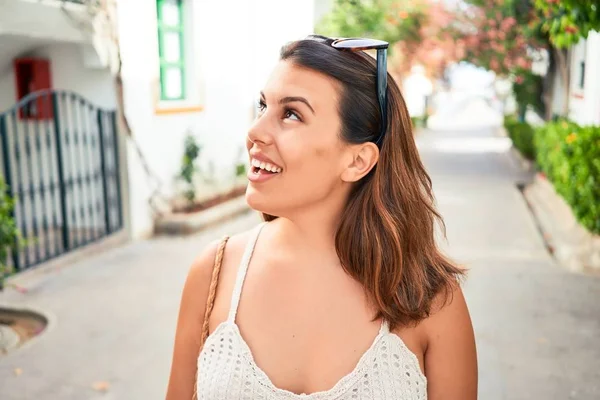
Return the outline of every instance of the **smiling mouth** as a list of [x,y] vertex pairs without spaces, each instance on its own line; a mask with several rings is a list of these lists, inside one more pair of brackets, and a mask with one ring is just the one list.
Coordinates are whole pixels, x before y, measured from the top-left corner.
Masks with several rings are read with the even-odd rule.
[[252,172],[255,174],[268,174],[273,175],[278,174],[282,172],[282,168],[277,166],[273,164],[262,162],[256,159],[252,159],[251,163],[252,167]]

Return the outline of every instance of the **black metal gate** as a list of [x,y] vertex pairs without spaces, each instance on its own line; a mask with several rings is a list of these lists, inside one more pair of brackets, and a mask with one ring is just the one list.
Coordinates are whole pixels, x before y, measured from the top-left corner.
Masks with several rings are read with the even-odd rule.
[[12,254],[8,267],[14,272],[30,267],[95,241],[121,229],[123,224],[119,171],[118,143],[115,111],[102,109],[93,105],[79,95],[71,92],[47,90],[31,93],[10,109],[0,115],[0,129],[1,163],[4,178],[8,187],[8,195],[15,198],[15,220],[27,244],[22,249]]

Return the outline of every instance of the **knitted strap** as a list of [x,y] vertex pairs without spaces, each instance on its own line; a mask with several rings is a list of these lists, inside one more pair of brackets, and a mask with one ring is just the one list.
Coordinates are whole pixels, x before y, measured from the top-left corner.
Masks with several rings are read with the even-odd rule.
[[239,267],[234,288],[232,293],[230,309],[228,317],[228,321],[234,324],[240,300],[243,285],[252,255],[260,233],[266,222],[263,222],[256,227],[251,237],[248,241]]
[[209,334],[209,318],[213,308],[216,295],[216,291],[218,283],[225,248],[226,244],[229,239],[229,236],[225,236],[221,241],[218,247],[213,268],[209,290],[205,311],[204,319],[201,334],[201,345],[203,345]]

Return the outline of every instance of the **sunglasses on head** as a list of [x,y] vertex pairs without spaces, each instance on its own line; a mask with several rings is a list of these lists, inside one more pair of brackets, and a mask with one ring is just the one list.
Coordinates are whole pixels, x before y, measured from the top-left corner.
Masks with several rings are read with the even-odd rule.
[[376,87],[381,116],[381,128],[380,133],[375,142],[380,148],[384,136],[386,132],[387,122],[387,50],[389,43],[384,41],[366,38],[346,38],[334,40],[331,45],[338,50],[353,51],[359,51],[377,49],[377,70]]

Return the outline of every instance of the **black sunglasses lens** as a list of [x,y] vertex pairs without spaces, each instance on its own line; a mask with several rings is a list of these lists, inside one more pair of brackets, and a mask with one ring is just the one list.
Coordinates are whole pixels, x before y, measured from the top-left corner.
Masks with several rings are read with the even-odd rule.
[[387,54],[386,50],[389,45],[387,42],[379,40],[366,38],[348,38],[344,39],[337,39],[330,45],[339,50],[359,51],[366,50],[377,49],[377,92],[381,115],[381,132],[375,142],[380,148],[386,131],[387,121]]

